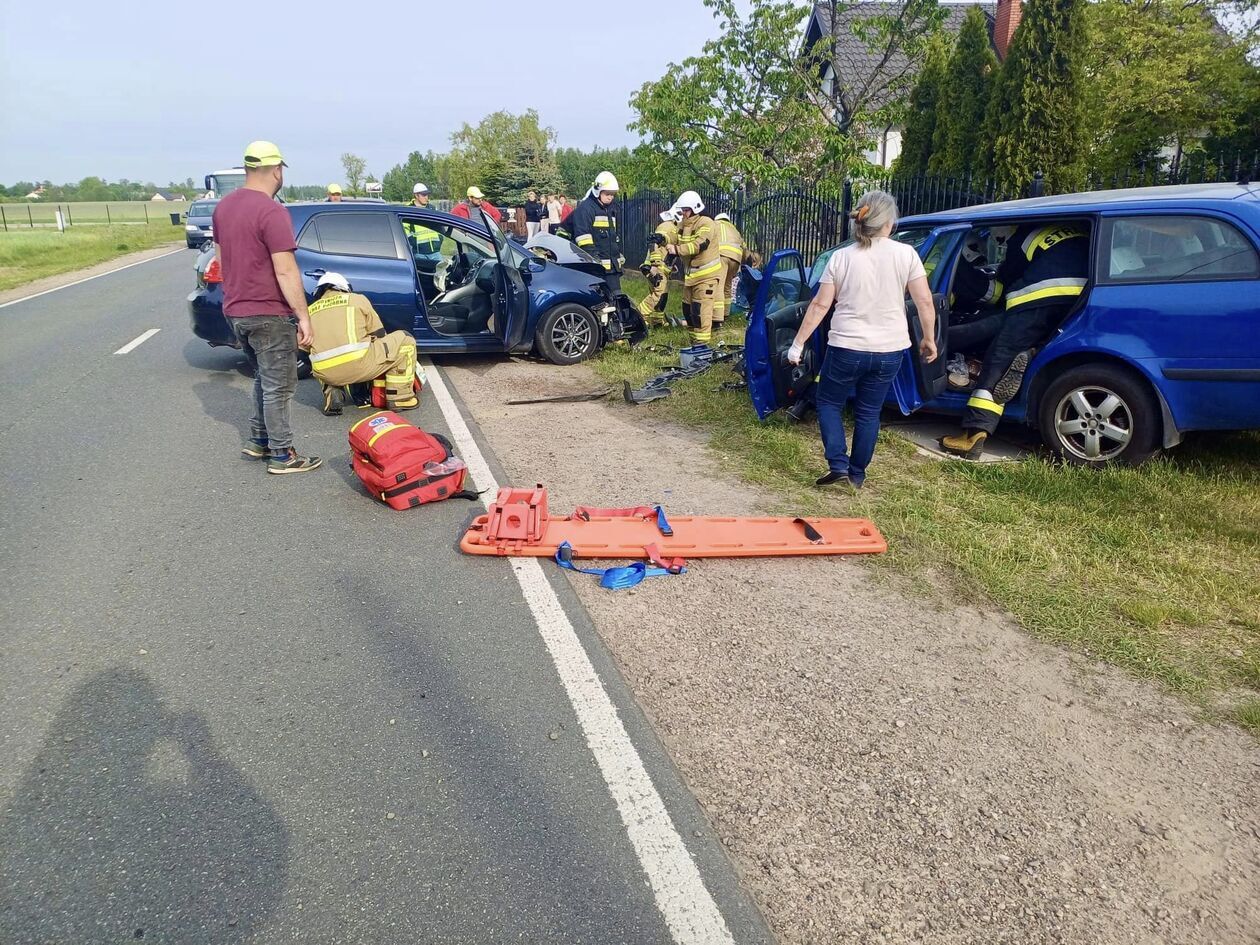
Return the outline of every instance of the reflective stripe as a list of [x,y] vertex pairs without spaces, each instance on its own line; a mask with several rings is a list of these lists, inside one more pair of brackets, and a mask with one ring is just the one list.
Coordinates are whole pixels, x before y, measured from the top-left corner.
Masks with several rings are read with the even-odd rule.
[[609,259],[600,259],[601,263],[605,269],[611,271],[612,267],[612,261]]
[[967,402],[968,407],[987,411],[998,415],[1002,415],[1004,411],[1004,407],[989,399],[976,396],[972,396]]
[[686,274],[684,283],[689,285],[717,275],[722,271],[724,267],[723,262],[719,259],[697,268],[689,270]]
[[1002,296],[1003,284],[998,280],[994,279],[989,281],[989,289],[979,301],[985,303],[993,302]]
[[594,245],[594,237],[589,234],[584,234],[577,237],[575,242],[580,246]]
[[1022,288],[1007,296],[1006,307],[1007,311],[1020,305],[1046,298],[1080,296],[1088,280],[1084,278],[1058,278],[1042,280]]
[[404,424],[388,424],[384,426],[370,438],[368,444],[369,448],[382,436],[394,429],[400,429],[404,428]]
[[1029,263],[1037,252],[1046,250],[1068,239],[1086,236],[1082,230],[1068,226],[1049,226],[1033,232],[1021,243],[1021,250]]
[[358,360],[365,356],[367,350],[371,344],[367,342],[341,346],[324,353],[318,358],[311,357],[312,370],[322,370]]
[[594,218],[593,223],[592,222],[593,227],[606,228],[610,227],[610,217],[599,215]]

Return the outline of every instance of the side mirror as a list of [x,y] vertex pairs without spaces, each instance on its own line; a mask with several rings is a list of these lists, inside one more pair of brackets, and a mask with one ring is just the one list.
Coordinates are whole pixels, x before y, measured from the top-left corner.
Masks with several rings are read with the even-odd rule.
[[529,284],[532,280],[533,271],[530,259],[523,259],[519,266],[519,270],[523,279],[526,284]]

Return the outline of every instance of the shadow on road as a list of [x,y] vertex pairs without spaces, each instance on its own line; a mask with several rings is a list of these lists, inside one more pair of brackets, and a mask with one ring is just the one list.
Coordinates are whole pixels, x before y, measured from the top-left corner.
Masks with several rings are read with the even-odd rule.
[[190,366],[198,369],[226,373],[234,372],[251,379],[253,375],[248,362],[243,353],[236,348],[224,346],[212,347],[201,340],[194,338],[186,343],[182,352],[185,360]]
[[72,694],[54,720],[42,748],[16,788],[13,801],[0,818],[0,942],[19,943],[167,942],[184,944],[241,942],[251,937],[276,910],[284,888],[289,851],[288,831],[276,812],[218,752],[201,715],[169,713],[148,676],[131,669],[113,669],[96,674]]

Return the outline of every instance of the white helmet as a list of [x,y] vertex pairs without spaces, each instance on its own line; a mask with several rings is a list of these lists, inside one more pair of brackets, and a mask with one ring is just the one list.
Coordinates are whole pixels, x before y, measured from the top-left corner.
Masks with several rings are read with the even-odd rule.
[[704,210],[705,205],[697,192],[690,190],[682,193],[675,203],[673,209],[678,210],[685,209],[689,209],[698,214]]
[[731,219],[728,213],[723,212],[716,215],[715,220],[720,221],[730,221]]
[[421,195],[428,194],[429,190],[424,183],[416,183],[413,187],[413,195]]
[[349,293],[351,289],[349,282],[342,274],[335,272],[326,272],[318,281],[316,287],[317,291],[326,285],[343,292]]
[[592,187],[592,192],[596,194],[603,192],[616,192],[620,190],[619,183],[616,177],[611,172],[605,171],[598,174]]

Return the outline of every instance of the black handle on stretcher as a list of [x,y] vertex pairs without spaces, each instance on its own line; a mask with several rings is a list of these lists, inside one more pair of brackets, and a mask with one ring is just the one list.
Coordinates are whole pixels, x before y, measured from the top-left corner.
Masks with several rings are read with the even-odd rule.
[[802,518],[795,518],[792,523],[802,525],[806,539],[815,544],[824,544],[825,540],[821,534],[808,522]]

